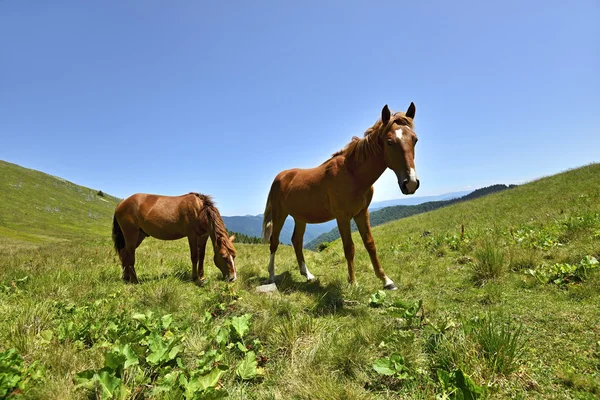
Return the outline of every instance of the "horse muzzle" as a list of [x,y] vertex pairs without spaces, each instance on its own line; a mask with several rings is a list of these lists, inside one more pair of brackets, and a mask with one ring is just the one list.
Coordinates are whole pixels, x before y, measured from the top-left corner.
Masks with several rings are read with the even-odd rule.
[[406,179],[401,182],[399,182],[399,184],[401,191],[404,195],[410,195],[415,193],[419,187],[420,186],[420,182],[418,179],[414,180],[408,179]]

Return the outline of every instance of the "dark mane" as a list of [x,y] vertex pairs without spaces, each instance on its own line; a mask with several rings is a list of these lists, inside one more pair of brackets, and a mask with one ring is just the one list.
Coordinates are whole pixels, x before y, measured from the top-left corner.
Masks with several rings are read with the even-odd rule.
[[211,196],[193,192],[189,194],[193,194],[201,200],[203,204],[201,213],[204,214],[214,233],[216,238],[221,241],[222,246],[226,248],[230,254],[234,256],[236,255],[236,251],[232,243],[229,239],[229,235],[221,216]]
[[[334,153],[331,158],[342,155],[350,160],[360,162],[369,156],[377,152],[381,148],[378,142],[379,135],[386,132],[386,131],[380,118],[374,125],[365,131],[362,139],[355,136],[350,140],[352,141],[342,149]],[[393,122],[397,121],[402,125],[406,125],[412,128],[413,124],[412,119],[405,117],[405,112],[398,112],[393,114],[388,123],[385,127],[389,127]]]

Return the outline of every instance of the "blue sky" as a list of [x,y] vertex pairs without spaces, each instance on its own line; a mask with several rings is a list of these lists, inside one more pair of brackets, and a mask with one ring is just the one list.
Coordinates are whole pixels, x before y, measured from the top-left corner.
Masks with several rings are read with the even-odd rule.
[[[498,183],[519,183],[600,160],[600,3],[596,1],[427,1],[423,2],[313,1],[168,2],[141,1],[0,1],[0,159],[37,169],[123,198],[138,191],[173,195],[196,191],[214,195],[223,215],[261,214],[272,179],[281,169],[316,166],[373,124],[385,103],[395,110],[404,110],[414,100],[417,110],[415,123],[419,141],[416,152],[416,167],[422,184],[417,195],[430,195]],[[376,184],[375,201],[401,197],[394,174],[388,170]]]

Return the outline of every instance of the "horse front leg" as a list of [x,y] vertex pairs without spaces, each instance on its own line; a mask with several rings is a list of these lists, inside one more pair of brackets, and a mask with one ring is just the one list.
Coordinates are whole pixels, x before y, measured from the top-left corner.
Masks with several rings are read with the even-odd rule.
[[315,278],[309,271],[306,265],[303,254],[303,239],[306,227],[306,223],[295,220],[295,225],[292,237],[292,242],[295,252],[300,272],[309,282],[315,279]]
[[192,281],[196,281],[198,274],[198,237],[196,234],[188,236],[188,241],[190,249],[190,255],[192,266]]
[[198,283],[202,283],[206,280],[205,276],[204,267],[204,261],[206,249],[206,245],[209,237],[210,236],[206,235],[198,238],[198,243],[197,247],[198,253],[198,268],[197,275],[194,280],[194,281]]
[[385,290],[396,290],[397,288],[392,280],[387,277],[376,254],[376,248],[370,227],[369,214],[368,210],[366,209],[354,217],[354,220],[360,233],[364,245],[370,257],[373,268],[376,275],[383,283]]
[[351,232],[350,219],[343,219],[339,218],[336,219],[338,228],[342,241],[344,250],[344,254],[347,261],[348,269],[348,282],[353,285],[357,285],[356,278],[354,268],[354,255],[355,251],[353,241],[351,236]]

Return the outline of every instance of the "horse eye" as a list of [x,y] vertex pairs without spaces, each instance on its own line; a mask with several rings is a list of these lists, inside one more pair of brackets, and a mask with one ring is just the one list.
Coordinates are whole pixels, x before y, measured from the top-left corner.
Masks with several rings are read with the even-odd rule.
[[393,144],[393,140],[391,139],[387,139],[386,141],[387,145],[391,146]]

